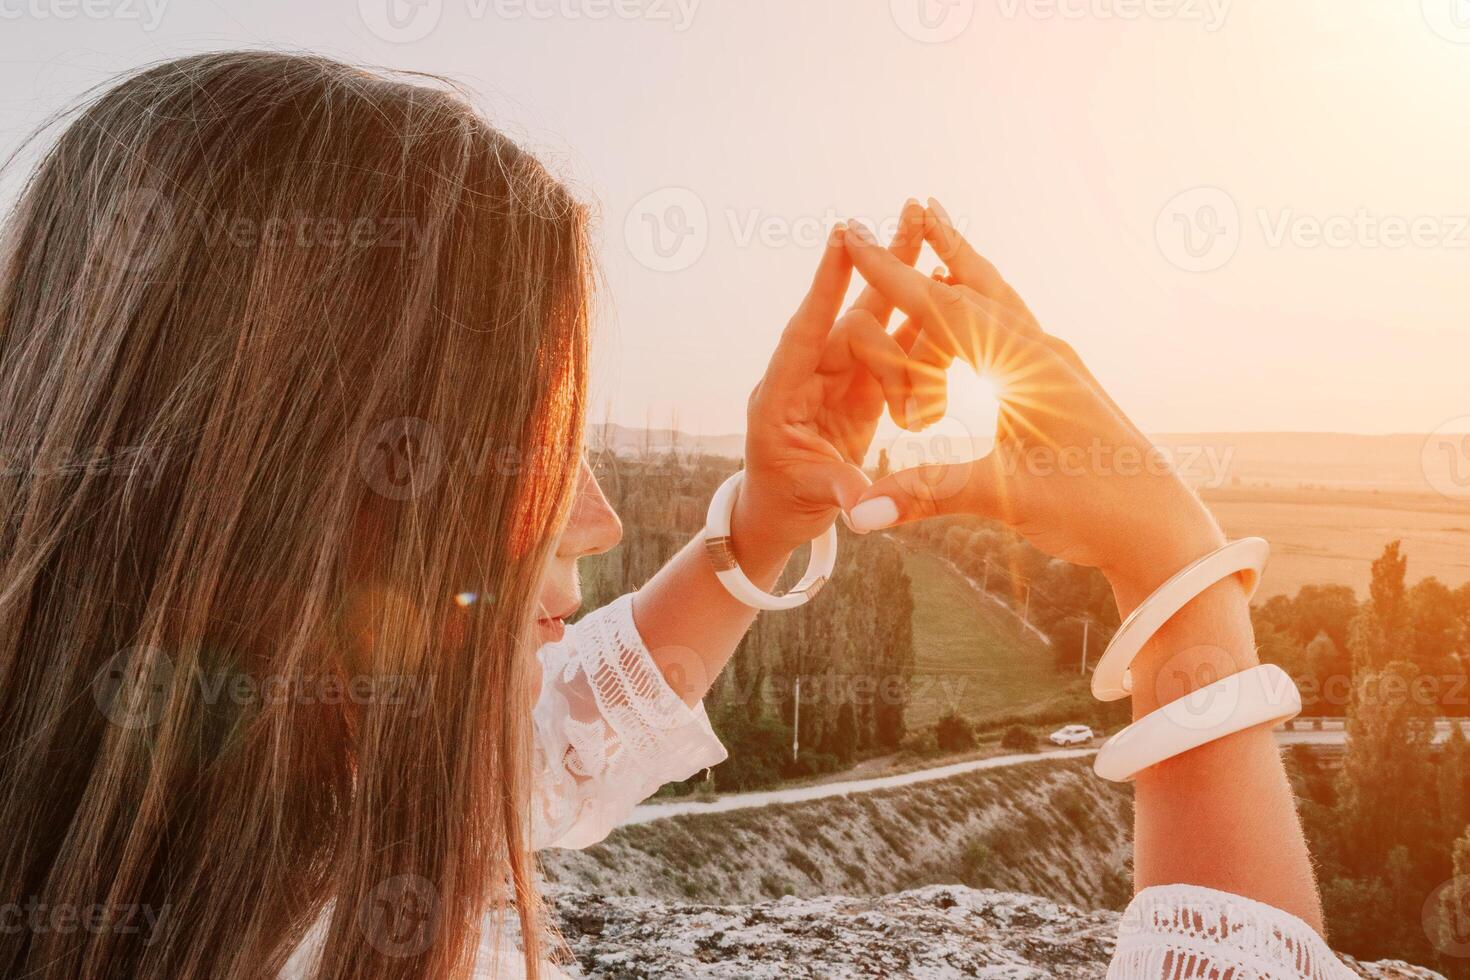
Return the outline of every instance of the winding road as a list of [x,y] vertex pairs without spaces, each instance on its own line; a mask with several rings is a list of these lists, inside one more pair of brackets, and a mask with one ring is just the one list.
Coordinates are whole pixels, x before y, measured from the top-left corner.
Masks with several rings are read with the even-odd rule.
[[[949,778],[977,771],[1003,768],[1038,761],[1080,758],[1095,755],[1098,747],[1073,749],[1051,749],[1037,752],[996,756],[884,776],[765,791],[731,794],[707,801],[684,800],[641,804],[619,826],[642,824],[661,819],[693,814],[717,813],[782,804],[805,802],[838,796],[896,788]],[[1276,737],[1279,745],[1340,746],[1346,744],[1346,734],[1340,721],[1328,721],[1323,729],[1276,730]],[[1448,735],[1448,722],[1440,722],[1436,741]]]

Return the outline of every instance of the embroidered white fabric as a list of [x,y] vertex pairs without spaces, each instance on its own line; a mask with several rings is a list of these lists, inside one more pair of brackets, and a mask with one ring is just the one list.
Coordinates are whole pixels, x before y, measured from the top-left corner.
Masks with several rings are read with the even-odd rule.
[[1248,898],[1191,884],[1148,887],[1137,894],[1122,917],[1117,948],[1107,975],[1110,980],[1355,980],[1356,975],[1341,963],[1316,931],[1296,916]]
[[635,627],[631,596],[623,596],[569,628],[563,640],[539,650],[543,668],[542,692],[535,709],[537,785],[534,806],[534,842],[539,847],[584,848],[603,839],[631,809],[666,783],[682,780],[725,760],[728,754],[712,730],[702,704],[693,710],[671,689]]

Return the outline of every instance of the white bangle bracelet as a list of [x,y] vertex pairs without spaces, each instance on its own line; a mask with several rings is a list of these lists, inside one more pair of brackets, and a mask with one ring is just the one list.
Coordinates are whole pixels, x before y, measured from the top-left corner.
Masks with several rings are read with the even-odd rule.
[[1301,710],[1300,693],[1289,675],[1275,664],[1261,664],[1196,690],[1156,710],[1116,733],[1102,746],[1094,762],[1094,771],[1102,778],[1117,782],[1129,781],[1145,769],[1221,738],[1263,725],[1280,723],[1296,716]]
[[1269,543],[1262,538],[1252,537],[1232,542],[1190,564],[1163,584],[1124,620],[1099,660],[1092,676],[1091,689],[1094,696],[1104,702],[1128,697],[1132,690],[1132,681],[1128,669],[1138,653],[1163,625],[1191,601],[1220,581],[1233,574],[1241,574],[1247,599],[1253,596],[1269,556]]
[[825,584],[833,571],[837,553],[837,537],[835,526],[829,527],[824,535],[813,540],[807,570],[796,586],[783,595],[774,595],[758,588],[745,574],[736,561],[732,548],[731,529],[732,516],[739,488],[743,481],[743,471],[737,471],[718,488],[710,502],[704,534],[706,550],[714,566],[717,577],[732,596],[745,605],[762,610],[788,610],[802,605],[811,599]]

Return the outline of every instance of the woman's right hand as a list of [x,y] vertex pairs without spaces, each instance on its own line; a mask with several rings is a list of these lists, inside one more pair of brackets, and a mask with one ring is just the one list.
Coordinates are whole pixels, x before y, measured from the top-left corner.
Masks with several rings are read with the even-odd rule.
[[993,452],[981,459],[928,465],[892,473],[865,491],[848,516],[855,530],[866,531],[944,514],[972,514],[1003,521],[1045,552],[1070,562],[1100,568],[1112,582],[1121,604],[1133,607],[1182,567],[1225,542],[1218,525],[1156,447],[1124,415],[1067,344],[1045,333],[1020,297],[953,227],[942,208],[933,199],[925,213],[925,237],[951,271],[946,282],[928,277],[896,259],[855,222],[845,238],[855,266],[868,283],[911,317],[921,332],[908,362],[915,402],[909,413],[927,425],[945,414],[945,373],[957,355],[998,382],[1002,399]]

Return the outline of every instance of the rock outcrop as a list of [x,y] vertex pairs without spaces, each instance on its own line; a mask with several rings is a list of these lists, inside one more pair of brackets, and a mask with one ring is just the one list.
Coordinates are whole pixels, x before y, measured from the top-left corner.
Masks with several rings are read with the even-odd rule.
[[[1073,980],[1104,977],[1118,924],[1118,912],[1082,910],[1029,895],[951,885],[936,885],[880,897],[791,897],[742,906],[695,904],[564,891],[554,898],[555,912],[576,961],[563,967],[573,976],[611,980],[786,980],[868,978],[929,980],[1062,978]],[[1379,980],[1441,977],[1433,971],[1394,962],[1362,964],[1343,959],[1362,976]]]

